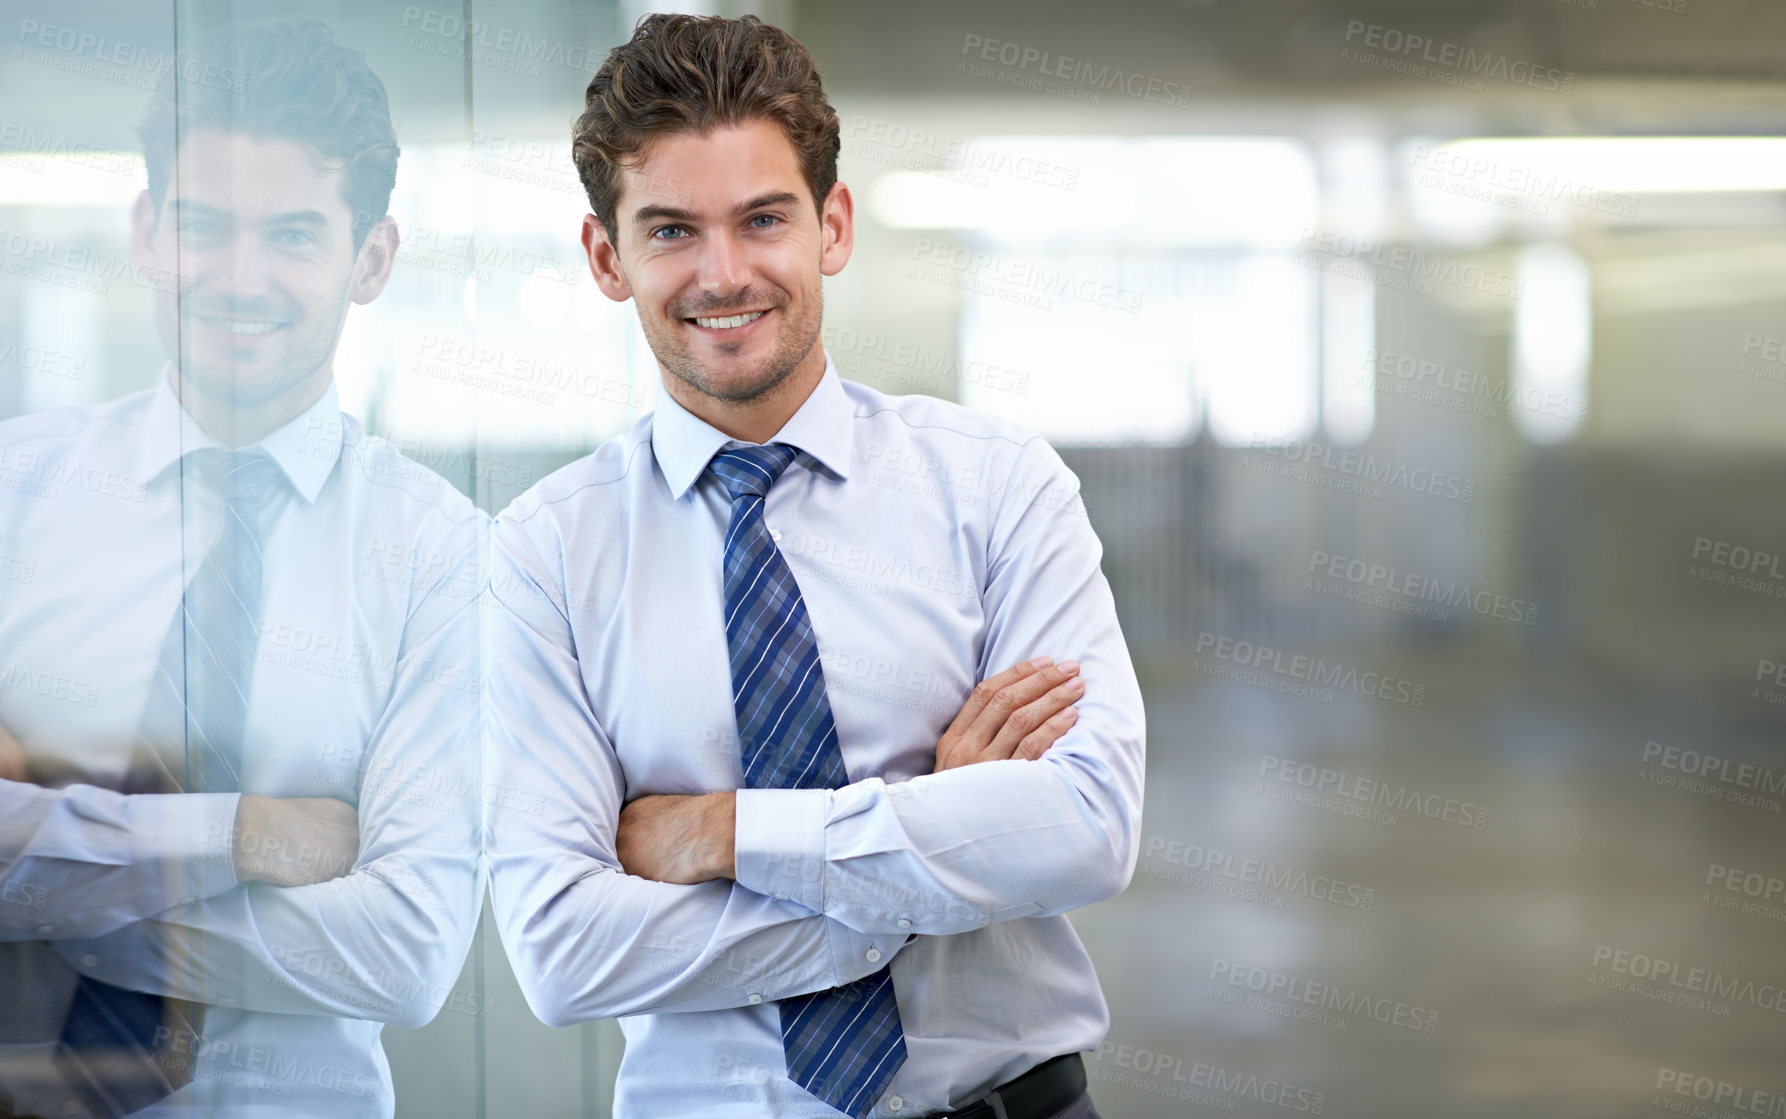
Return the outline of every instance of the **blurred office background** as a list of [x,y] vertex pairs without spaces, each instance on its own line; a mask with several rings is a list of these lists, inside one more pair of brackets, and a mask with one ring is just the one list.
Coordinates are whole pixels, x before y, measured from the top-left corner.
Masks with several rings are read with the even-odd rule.
[[[1786,9],[1738,0],[1118,0],[1110,3],[774,1],[703,9],[760,14],[797,34],[817,56],[843,123],[843,175],[858,199],[856,257],[827,287],[826,342],[844,375],[893,391],[953,398],[1041,430],[1079,473],[1146,694],[1151,733],[1144,855],[1126,894],[1072,917],[1100,969],[1113,1018],[1107,1047],[1088,1061],[1098,1108],[1111,1118],[1292,1111],[1357,1116],[1620,1116],[1697,1107],[1775,1115],[1786,1086],[1786,826],[1786,559],[1786,136]],[[144,184],[134,134],[155,68],[179,40],[226,22],[316,14],[367,56],[388,87],[403,152],[393,209],[405,243],[387,293],[352,313],[336,368],[344,406],[495,511],[537,479],[629,425],[650,403],[656,371],[629,307],[603,300],[583,269],[575,234],[587,206],[568,156],[568,130],[591,72],[651,4],[603,2],[0,0],[0,417],[147,388],[163,363],[147,296],[124,269],[128,205]],[[606,1115],[621,1039],[611,1023],[554,1031],[533,1019],[487,926],[451,1004],[424,1030],[386,1029],[400,1116]]]

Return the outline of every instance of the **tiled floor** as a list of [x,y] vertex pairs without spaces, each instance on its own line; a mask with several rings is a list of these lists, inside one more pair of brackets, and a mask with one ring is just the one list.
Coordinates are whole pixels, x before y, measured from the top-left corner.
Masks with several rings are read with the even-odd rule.
[[[1143,857],[1127,893],[1073,917],[1098,964],[1113,1014],[1108,1047],[1090,1062],[1098,1105],[1109,1119],[1213,1113],[1372,1116],[1626,1116],[1655,1113],[1786,1114],[1786,975],[1785,794],[1747,805],[1651,780],[1686,777],[1670,745],[1729,757],[1725,795],[1751,779],[1737,766],[1751,762],[1777,782],[1786,767],[1778,717],[1748,694],[1688,695],[1581,665],[1484,660],[1438,650],[1397,662],[1428,688],[1418,709],[1341,692],[1330,704],[1218,679],[1188,658],[1140,660],[1149,707],[1150,760]],[[1381,664],[1395,654],[1347,652],[1353,660]],[[1313,799],[1295,778],[1328,785]]]

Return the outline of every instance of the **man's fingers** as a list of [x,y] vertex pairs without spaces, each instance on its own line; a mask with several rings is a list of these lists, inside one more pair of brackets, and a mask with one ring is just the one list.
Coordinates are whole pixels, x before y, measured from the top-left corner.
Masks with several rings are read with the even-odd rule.
[[1062,711],[1071,708],[1084,694],[1083,681],[1077,676],[1073,676],[1048,690],[1013,712],[994,737],[982,760],[998,760],[1014,756],[1020,743]]
[[1078,716],[1077,707],[1069,707],[1050,718],[1021,741],[1013,757],[1034,761],[1043,754],[1073,726]]
[[1043,656],[1017,664],[982,682],[973,689],[965,703],[944,734],[945,738],[966,733],[987,706],[991,698],[1007,687],[1037,673],[1053,664],[1052,658]]
[[[1078,662],[1069,660],[1042,669],[999,690],[988,702],[966,735],[977,752],[984,749],[996,740],[1014,714],[1058,686],[1075,677],[1079,670]],[[997,757],[1008,757],[1009,743],[1006,752]],[[1022,730],[1033,729],[1033,725]]]

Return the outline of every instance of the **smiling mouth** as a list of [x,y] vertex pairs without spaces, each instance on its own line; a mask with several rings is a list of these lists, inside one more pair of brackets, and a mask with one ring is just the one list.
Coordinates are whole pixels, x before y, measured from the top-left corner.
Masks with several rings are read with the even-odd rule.
[[242,336],[264,335],[282,329],[288,325],[285,321],[205,316],[195,316],[208,326]]
[[721,330],[735,329],[747,325],[763,315],[767,311],[756,311],[725,317],[696,317],[688,320],[703,328]]

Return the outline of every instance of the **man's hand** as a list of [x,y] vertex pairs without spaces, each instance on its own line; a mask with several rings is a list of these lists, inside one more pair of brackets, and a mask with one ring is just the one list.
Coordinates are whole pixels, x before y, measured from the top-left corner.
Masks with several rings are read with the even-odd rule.
[[616,853],[626,874],[674,884],[696,884],[715,879],[735,877],[734,831],[735,827],[735,794],[729,791],[702,795],[651,795],[638,798],[622,808],[616,835]]
[[234,829],[234,861],[239,882],[256,881],[284,887],[311,885],[339,877],[350,871],[359,851],[359,833],[356,809],[333,798],[279,798],[245,795],[240,798]]
[[978,684],[938,743],[935,772],[986,761],[1038,758],[1074,724],[1078,715],[1074,706],[1082,696],[1084,689],[1075,660],[1054,664],[1051,658],[1040,657],[1017,665]]
[[23,782],[28,779],[26,757],[22,747],[4,726],[0,726],[0,780]]

